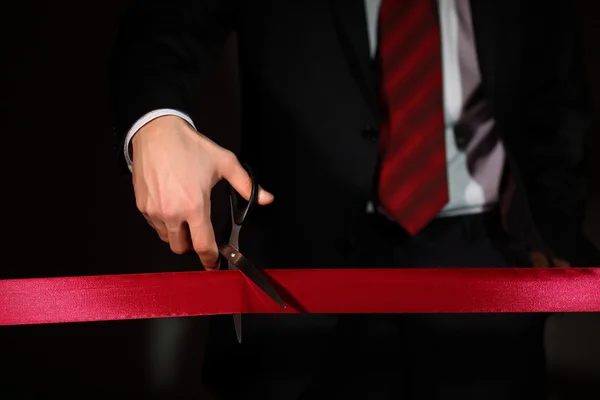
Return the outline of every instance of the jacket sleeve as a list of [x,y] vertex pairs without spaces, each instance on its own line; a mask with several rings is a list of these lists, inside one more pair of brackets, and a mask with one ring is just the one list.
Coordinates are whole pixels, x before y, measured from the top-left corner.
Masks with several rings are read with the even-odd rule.
[[223,48],[226,41],[237,25],[238,0],[135,0],[122,18],[109,64],[109,80],[114,121],[113,130],[122,167],[127,170],[123,153],[123,145],[126,133],[138,119],[150,112],[159,109],[174,109],[190,116],[194,115],[193,104],[194,97],[200,88],[204,78]]

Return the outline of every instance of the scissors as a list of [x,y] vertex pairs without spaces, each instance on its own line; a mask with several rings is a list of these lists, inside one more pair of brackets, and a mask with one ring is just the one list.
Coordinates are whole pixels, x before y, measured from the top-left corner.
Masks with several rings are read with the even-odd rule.
[[[263,291],[272,299],[284,308],[287,307],[277,292],[262,273],[245,257],[239,252],[239,237],[242,226],[250,214],[253,208],[258,201],[258,183],[250,168],[246,165],[243,165],[250,177],[252,184],[252,188],[249,200],[245,206],[242,203],[244,200],[238,192],[229,184],[229,194],[232,226],[229,241],[219,245],[219,252],[227,261],[228,269],[240,271]],[[234,314],[233,319],[238,343],[241,343],[242,335],[241,314]]]

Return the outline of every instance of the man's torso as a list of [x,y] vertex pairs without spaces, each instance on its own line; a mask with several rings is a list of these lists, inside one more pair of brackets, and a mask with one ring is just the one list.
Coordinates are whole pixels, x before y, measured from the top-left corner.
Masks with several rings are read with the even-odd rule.
[[[377,101],[377,75],[372,58],[373,41],[368,8],[363,1],[321,0],[287,1],[262,0],[242,5],[239,40],[242,92],[242,159],[252,165],[263,186],[274,193],[276,200],[271,206],[258,208],[241,236],[241,252],[261,266],[267,268],[311,268],[366,267],[357,256],[366,234],[362,229],[366,204],[374,200],[374,179],[378,164],[377,134],[381,115]],[[552,23],[537,21],[534,7],[515,0],[502,2],[471,2],[472,25],[456,10],[456,19],[445,20],[445,30],[472,29],[472,35],[457,36],[473,42],[464,55],[456,48],[459,68],[445,72],[445,86],[460,85],[460,100],[447,99],[447,104],[454,105],[446,138],[456,141],[461,132],[467,93],[483,93],[487,115],[471,132],[471,144],[488,144],[476,170],[492,174],[481,179],[470,171],[469,152],[450,146],[449,169],[455,168],[452,203],[458,207],[469,202],[468,188],[475,185],[479,204],[498,202],[499,179],[503,170],[504,149],[513,170],[526,168],[522,160],[529,156],[531,117],[527,102],[544,83],[544,74],[538,74],[534,66],[552,65],[554,43],[542,40]],[[248,318],[245,327],[259,326],[256,336],[283,329],[293,333],[298,327],[328,330],[336,324],[333,317],[323,316],[310,321],[299,319],[288,321],[258,317]],[[253,358],[253,348],[231,349],[239,357]],[[231,334],[228,343],[236,346],[230,319],[223,322]],[[468,80],[479,75],[480,84]]]
[[[278,2],[264,1],[243,7],[239,36],[243,111],[242,158],[254,166],[264,187],[273,191],[278,199],[273,205],[260,210],[255,217],[269,244],[269,260],[263,260],[271,267],[302,267],[311,262],[315,268],[352,265],[353,227],[370,202],[376,202],[374,184],[378,163],[378,147],[377,138],[381,113],[379,108],[376,64],[373,60],[375,41],[373,35],[374,1],[331,1]],[[520,115],[518,99],[506,108],[508,96],[519,90],[522,43],[510,41],[524,38],[519,24],[510,25],[510,20],[502,21],[507,34],[500,39],[489,23],[510,14],[512,5],[506,7],[477,5],[470,10],[466,0],[458,0],[455,8],[444,9],[450,2],[441,2],[442,33],[453,37],[444,43],[444,60],[446,132],[450,188],[450,202],[442,214],[478,212],[498,202],[501,176],[504,170],[504,134],[507,130],[517,139]],[[274,265],[279,258],[273,248],[298,255],[288,265]],[[257,256],[264,253],[260,245],[247,245]],[[270,232],[266,220],[277,221]],[[314,243],[327,243],[325,252]],[[496,90],[498,80],[505,84],[500,90]],[[501,64],[493,63],[498,57],[504,57]],[[469,99],[482,95],[470,105]]]

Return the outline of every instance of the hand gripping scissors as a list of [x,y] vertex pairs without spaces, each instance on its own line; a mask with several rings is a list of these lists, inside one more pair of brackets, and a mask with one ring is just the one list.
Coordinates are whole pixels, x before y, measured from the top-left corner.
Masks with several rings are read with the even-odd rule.
[[[241,204],[244,200],[233,187],[229,184],[229,193],[232,227],[229,242],[219,245],[219,252],[227,261],[228,269],[240,271],[263,291],[276,302],[284,308],[287,307],[277,292],[262,273],[246,258],[239,252],[239,237],[242,226],[255,205],[258,201],[258,194],[259,190],[257,180],[248,166],[243,165],[250,177],[252,184],[251,194],[249,200],[245,206]],[[241,314],[233,314],[234,325],[238,342],[241,343],[242,335],[241,318]]]

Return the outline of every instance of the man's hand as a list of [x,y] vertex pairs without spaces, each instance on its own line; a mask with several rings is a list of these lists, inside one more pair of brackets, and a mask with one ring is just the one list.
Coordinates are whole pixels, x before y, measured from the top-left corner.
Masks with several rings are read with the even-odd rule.
[[[162,240],[169,243],[173,252],[180,254],[193,250],[198,254],[205,269],[218,269],[218,250],[210,217],[210,196],[212,188],[220,179],[225,178],[247,201],[250,195],[251,187],[250,178],[233,153],[221,147],[196,131],[184,120],[176,116],[162,116],[150,122],[140,129],[132,139],[133,159],[133,182],[137,207]],[[260,188],[258,200],[262,206],[273,202],[273,195]]]
[[563,268],[570,267],[570,263],[565,260],[548,256],[542,252],[538,251],[531,251],[530,254],[532,266],[534,268],[554,268],[552,267]]

